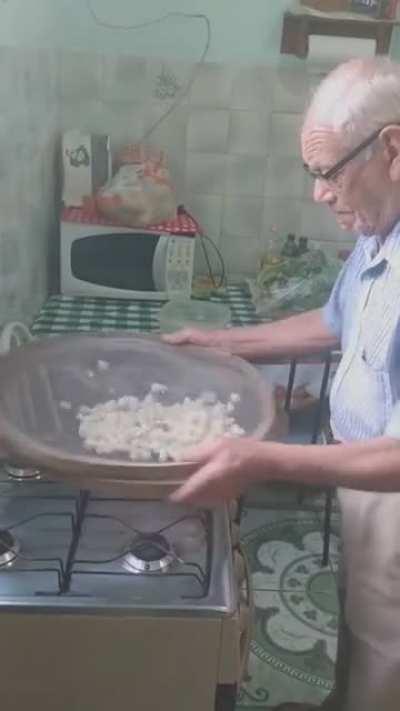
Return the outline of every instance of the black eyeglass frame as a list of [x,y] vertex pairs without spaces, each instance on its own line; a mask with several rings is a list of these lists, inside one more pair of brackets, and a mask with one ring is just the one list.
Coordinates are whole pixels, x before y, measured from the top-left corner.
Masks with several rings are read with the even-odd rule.
[[365,139],[349,153],[325,172],[319,171],[312,171],[306,163],[303,163],[303,166],[306,171],[314,180],[318,179],[328,181],[337,176],[346,165],[377,139],[383,129],[391,125],[400,125],[397,123],[395,124],[387,124],[377,129]]

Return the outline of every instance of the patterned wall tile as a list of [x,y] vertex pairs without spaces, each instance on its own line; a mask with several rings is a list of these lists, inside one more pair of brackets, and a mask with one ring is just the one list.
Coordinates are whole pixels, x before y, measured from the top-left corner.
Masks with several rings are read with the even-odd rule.
[[172,104],[179,99],[180,104],[189,102],[191,82],[195,71],[195,66],[187,62],[169,61],[159,60],[148,60],[146,74],[147,94],[151,99],[163,102],[167,106]]

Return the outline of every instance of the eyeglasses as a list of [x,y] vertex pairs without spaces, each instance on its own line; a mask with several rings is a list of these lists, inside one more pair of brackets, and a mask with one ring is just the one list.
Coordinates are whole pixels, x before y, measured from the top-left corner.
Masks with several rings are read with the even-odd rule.
[[342,170],[346,165],[377,139],[383,129],[392,124],[386,124],[373,132],[348,154],[326,171],[324,172],[317,170],[313,171],[306,163],[303,164],[305,171],[315,180],[332,181]]

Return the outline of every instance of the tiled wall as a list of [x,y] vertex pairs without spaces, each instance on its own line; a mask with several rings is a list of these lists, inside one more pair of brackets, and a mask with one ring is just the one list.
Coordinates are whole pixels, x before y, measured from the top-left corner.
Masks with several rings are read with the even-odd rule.
[[[148,140],[167,149],[179,200],[190,209],[222,251],[230,274],[250,274],[255,271],[259,255],[275,233],[284,236],[290,231],[327,243],[332,250],[352,239],[341,232],[325,209],[314,205],[311,198],[311,186],[302,169],[299,146],[299,132],[305,105],[315,79],[300,66],[298,70],[278,69],[270,67],[209,64],[200,67],[190,92],[184,93],[195,66],[180,62],[147,61],[128,56],[101,56],[65,53],[61,54],[61,65],[59,89],[62,102],[62,123],[64,128],[80,125],[89,129],[110,132],[116,148],[125,141],[140,139],[179,96],[182,104],[162,122]],[[197,268],[204,269],[200,256]]]
[[42,303],[47,293],[49,274],[48,263],[49,245],[54,238],[55,223],[54,168],[56,137],[58,118],[53,71],[54,65],[48,53],[24,51],[14,49],[0,48],[0,324],[15,319],[29,322]]
[[[55,261],[48,262],[57,240],[55,197],[57,181],[56,160],[59,135],[63,129],[78,127],[94,132],[110,132],[115,149],[127,141],[140,140],[179,97],[182,102],[149,137],[149,141],[166,149],[179,200],[191,210],[221,250],[231,275],[254,273],[258,257],[272,236],[293,231],[327,243],[333,248],[351,239],[336,228],[332,218],[310,200],[310,189],[301,167],[298,140],[302,112],[310,89],[310,81],[305,70],[274,69],[270,67],[206,64],[200,68],[190,92],[186,88],[195,68],[191,64],[147,60],[127,55],[118,56],[66,51],[38,51],[0,48],[0,323],[13,318],[30,319],[45,298]],[[197,267],[201,272],[204,268],[200,256]]]

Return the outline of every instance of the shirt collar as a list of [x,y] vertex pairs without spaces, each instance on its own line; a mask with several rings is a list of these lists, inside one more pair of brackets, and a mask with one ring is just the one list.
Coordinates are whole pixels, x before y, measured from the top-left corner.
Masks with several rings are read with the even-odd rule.
[[395,224],[391,231],[387,236],[382,246],[380,244],[380,240],[378,236],[362,237],[362,244],[367,261],[366,271],[381,265],[384,261],[389,264],[400,277],[400,221]]

